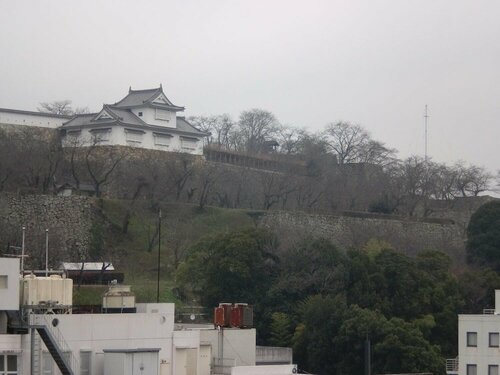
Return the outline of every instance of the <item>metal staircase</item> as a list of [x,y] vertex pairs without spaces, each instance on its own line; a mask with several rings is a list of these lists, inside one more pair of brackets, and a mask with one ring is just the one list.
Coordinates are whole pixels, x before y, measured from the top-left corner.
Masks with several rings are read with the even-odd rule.
[[56,341],[46,326],[32,326],[31,328],[36,329],[59,369],[63,375],[74,375],[70,365],[64,356]]
[[[75,374],[73,370],[78,368],[78,362],[71,352],[69,347],[64,340],[60,331],[48,320],[50,320],[47,315],[31,315],[29,328],[36,330],[60,371],[64,375],[73,375]],[[38,349],[38,355],[35,354],[35,366],[37,371],[40,371],[40,350]],[[53,318],[57,317],[57,315],[49,315]]]

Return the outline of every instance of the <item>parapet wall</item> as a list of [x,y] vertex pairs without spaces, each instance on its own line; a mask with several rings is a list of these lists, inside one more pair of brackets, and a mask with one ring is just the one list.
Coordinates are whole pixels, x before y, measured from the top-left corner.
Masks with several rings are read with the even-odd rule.
[[305,214],[300,212],[271,211],[262,215],[259,220],[259,224],[276,231],[280,239],[287,241],[292,241],[309,236],[327,238],[337,245],[342,248],[363,248],[370,239],[377,239],[388,243],[395,249],[401,251],[408,255],[413,255],[423,250],[436,250],[445,252],[451,257],[456,265],[464,264],[465,258],[465,248],[461,228],[451,220],[443,219],[421,220],[409,220],[402,217],[351,213],[332,215]]
[[40,256],[45,251],[45,230],[49,229],[49,253],[54,261],[53,266],[58,262],[77,258],[87,253],[91,239],[91,230],[95,211],[92,197],[74,196],[68,197],[44,195],[21,195],[1,193],[0,198],[0,236],[3,236],[2,242],[19,245],[22,237],[22,226],[26,226],[26,253],[32,257],[31,262],[34,266],[41,265]]

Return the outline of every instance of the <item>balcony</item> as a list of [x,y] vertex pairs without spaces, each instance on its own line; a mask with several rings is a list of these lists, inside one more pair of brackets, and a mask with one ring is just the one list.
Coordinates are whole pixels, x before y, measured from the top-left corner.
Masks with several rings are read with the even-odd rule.
[[459,360],[457,356],[456,358],[446,360],[446,373],[449,375],[458,375],[459,364]]

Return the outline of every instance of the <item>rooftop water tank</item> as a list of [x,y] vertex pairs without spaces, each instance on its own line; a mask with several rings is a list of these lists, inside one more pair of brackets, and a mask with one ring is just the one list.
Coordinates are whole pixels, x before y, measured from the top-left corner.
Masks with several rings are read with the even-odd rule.
[[135,300],[135,295],[131,291],[131,287],[127,285],[120,285],[116,283],[112,283],[109,288],[107,292],[104,294],[102,308],[104,313],[136,313]]
[[38,277],[34,275],[28,275],[21,279],[22,306],[44,306],[51,307],[72,306],[72,295],[73,281],[70,279],[64,278],[58,275],[52,275],[48,277]]

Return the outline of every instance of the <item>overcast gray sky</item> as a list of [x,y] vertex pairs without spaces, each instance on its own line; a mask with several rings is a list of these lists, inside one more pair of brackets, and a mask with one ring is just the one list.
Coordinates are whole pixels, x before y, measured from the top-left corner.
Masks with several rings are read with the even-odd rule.
[[175,104],[186,106],[186,115],[230,113],[236,119],[240,111],[251,108],[262,108],[272,111],[282,123],[317,130],[329,122],[344,120],[362,125],[377,139],[400,150],[400,157],[424,153],[424,105],[429,105],[429,154],[436,160],[450,163],[459,159],[485,166],[493,171],[499,169],[500,118],[500,0],[407,0],[251,1],[138,1],[0,0],[0,107],[35,110],[39,102],[71,98],[75,106],[86,106],[95,111],[104,103],[115,102],[125,95],[130,85],[137,89],[158,86],[161,81],[167,95]]

